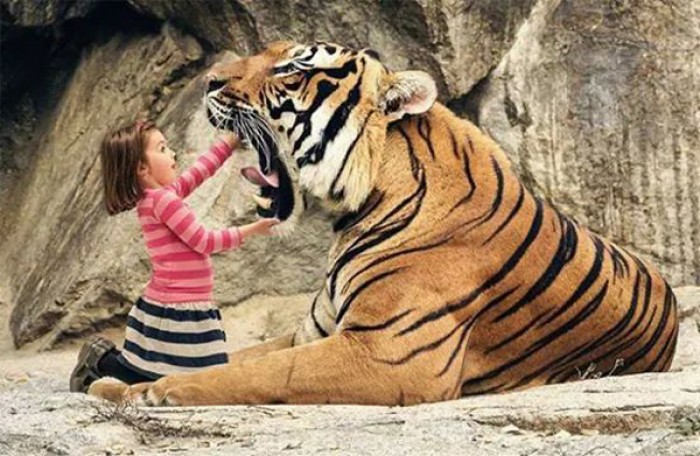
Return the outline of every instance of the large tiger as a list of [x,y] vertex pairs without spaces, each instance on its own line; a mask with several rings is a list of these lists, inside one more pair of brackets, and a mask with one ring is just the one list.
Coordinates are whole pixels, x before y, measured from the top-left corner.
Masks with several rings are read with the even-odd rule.
[[260,155],[260,172],[247,170],[246,177],[262,186],[257,199],[261,215],[280,217],[282,230],[293,226],[304,209],[302,191],[315,196],[339,213],[324,286],[314,297],[308,317],[297,333],[231,355],[230,364],[198,373],[171,376],[129,388],[101,380],[91,386],[91,394],[118,400],[135,397],[153,405],[253,404],[272,403],[339,403],[405,405],[454,399],[466,395],[493,393],[579,379],[593,372],[615,375],[667,370],[672,361],[679,329],[674,294],[657,270],[634,255],[582,227],[530,193],[521,183],[501,149],[472,124],[458,117],[436,101],[436,84],[426,72],[390,72],[371,50],[354,51],[328,42],[305,46],[286,42],[273,44],[256,56],[213,67],[207,78],[206,105],[213,126],[235,131],[249,140]]

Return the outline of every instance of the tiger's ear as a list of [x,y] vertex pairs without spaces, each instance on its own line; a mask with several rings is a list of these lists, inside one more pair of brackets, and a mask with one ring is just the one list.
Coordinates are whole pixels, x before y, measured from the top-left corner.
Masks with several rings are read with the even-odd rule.
[[388,74],[385,83],[383,93],[380,94],[379,106],[391,121],[399,120],[406,114],[421,114],[429,110],[437,99],[437,90],[435,82],[431,76],[427,73],[422,71],[404,71]]

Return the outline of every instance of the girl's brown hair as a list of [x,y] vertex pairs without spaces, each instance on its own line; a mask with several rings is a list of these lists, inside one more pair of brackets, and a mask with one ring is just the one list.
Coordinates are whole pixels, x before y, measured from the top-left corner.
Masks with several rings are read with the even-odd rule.
[[139,165],[146,161],[145,148],[149,132],[156,128],[152,121],[137,121],[130,125],[119,129],[106,135],[102,143],[100,151],[106,209],[110,215],[114,215],[134,207],[142,195],[143,191],[138,178]]

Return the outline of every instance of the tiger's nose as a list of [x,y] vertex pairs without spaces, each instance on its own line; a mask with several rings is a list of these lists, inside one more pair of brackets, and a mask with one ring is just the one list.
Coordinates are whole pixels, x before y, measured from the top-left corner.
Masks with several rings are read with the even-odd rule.
[[217,90],[225,86],[227,82],[223,81],[219,81],[213,80],[208,83],[207,91],[210,92]]

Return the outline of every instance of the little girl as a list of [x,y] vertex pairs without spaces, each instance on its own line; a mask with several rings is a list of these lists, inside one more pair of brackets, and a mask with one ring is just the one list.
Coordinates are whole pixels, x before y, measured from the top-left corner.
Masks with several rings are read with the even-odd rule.
[[274,219],[263,219],[251,224],[220,230],[208,230],[201,225],[183,199],[217,171],[231,155],[238,142],[234,135],[225,135],[207,152],[201,155],[193,166],[176,178],[175,158],[161,132],[150,122],[139,121],[106,136],[101,147],[101,158],[107,211],[112,215],[136,207],[152,268],[152,274],[144,293],[129,312],[123,351],[117,350],[111,341],[99,338],[86,343],[80,351],[77,364],[71,375],[70,391],[86,392],[90,384],[98,378],[110,376],[129,384],[152,381],[170,373],[191,371],[228,362],[220,312],[212,298],[213,272],[210,254],[238,248],[246,237],[254,235],[269,235],[271,228],[279,222]]

